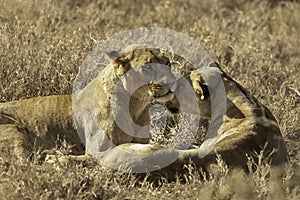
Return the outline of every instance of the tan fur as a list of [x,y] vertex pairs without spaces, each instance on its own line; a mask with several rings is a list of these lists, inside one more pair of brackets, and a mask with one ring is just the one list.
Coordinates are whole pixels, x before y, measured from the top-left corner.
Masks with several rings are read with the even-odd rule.
[[46,149],[54,148],[57,141],[66,139],[65,140],[77,146],[73,148],[74,153],[78,153],[82,151],[82,145],[78,137],[72,120],[71,99],[71,95],[54,95],[56,96],[40,97],[4,103],[0,103],[0,141],[1,149],[6,150],[1,152],[1,156],[6,155],[8,157],[14,155],[9,155],[9,152],[21,152],[23,158],[27,157],[34,151],[38,150],[39,148]]
[[[169,149],[165,147],[149,145],[149,138],[138,138],[139,132],[128,126],[130,136],[115,124],[111,102],[112,94],[116,86],[121,80],[126,94],[131,84],[122,78],[131,69],[138,69],[146,63],[158,63],[170,66],[170,74],[172,66],[167,56],[157,50],[145,49],[131,52],[111,58],[111,63],[90,83],[81,91],[74,94],[73,98],[69,95],[42,97],[0,104],[0,150],[9,154],[26,156],[32,151],[40,147],[45,148],[54,148],[57,137],[64,138],[69,142],[76,145],[78,151],[82,150],[77,131],[86,148],[86,152],[91,153],[105,165],[116,166],[126,163],[131,163],[131,168],[151,165],[150,160],[173,156],[179,158],[167,167],[160,170],[172,175],[191,159],[199,167],[208,170],[210,165],[216,162],[215,149],[228,165],[247,168],[247,155],[253,155],[253,152],[260,152],[267,143],[265,150],[266,155],[276,149],[277,151],[271,156],[272,164],[277,165],[287,162],[287,152],[277,122],[268,109],[262,105],[253,97],[248,94],[242,87],[220,70],[214,70],[222,75],[227,94],[227,113],[217,134],[224,135],[222,140],[218,141],[214,149],[203,158],[198,157],[200,153],[198,148],[186,150]],[[178,102],[170,90],[156,83],[150,83],[138,88],[130,98],[129,110],[132,120],[139,125],[149,125],[149,103],[154,102],[179,107]],[[205,74],[202,78],[201,71],[183,69],[190,72],[190,81],[198,97],[198,101],[202,117],[210,118],[211,106],[210,98],[205,98]],[[108,139],[97,137],[101,129]],[[140,143],[138,152],[134,149],[138,147],[134,143]],[[131,119],[121,119],[130,124]],[[72,114],[72,104],[74,113]]]
[[[115,58],[109,57],[111,63],[101,72],[99,76],[85,87],[84,90],[73,95],[73,103],[71,95],[58,95],[21,100],[10,102],[0,104],[0,149],[2,149],[1,156],[8,158],[16,152],[21,158],[26,158],[38,149],[49,149],[54,148],[59,140],[65,140],[71,144],[75,144],[72,153],[78,154],[84,152],[80,139],[85,142],[87,152],[103,151],[114,145],[118,145],[123,143],[136,142],[148,143],[148,139],[141,139],[125,133],[115,124],[110,106],[112,93],[116,85],[120,79],[128,70],[141,67],[146,63],[154,63],[167,64],[168,58],[164,56],[157,50],[137,50],[119,56]],[[130,100],[130,113],[135,123],[141,125],[149,124],[148,105],[151,95],[160,95],[159,85],[155,84],[149,84],[140,88],[134,92]],[[105,140],[94,143],[93,137],[100,129],[105,133],[110,141]],[[84,117],[82,111],[94,113],[96,116],[89,115]],[[98,123],[89,129],[93,120]],[[72,103],[74,108],[75,114],[72,113]],[[78,132],[81,138],[78,138]],[[163,93],[165,94],[165,87]]]
[[[251,157],[258,163],[258,154],[263,153],[264,157],[274,166],[278,166],[287,162],[288,158],[286,147],[276,120],[269,110],[260,103],[235,81],[229,77],[221,70],[217,69],[221,76],[225,87],[227,100],[227,109],[226,114],[223,118],[223,122],[218,132],[221,139],[217,142],[215,146],[205,157],[201,157],[202,151],[198,148],[194,148],[186,150],[171,149],[164,147],[153,149],[148,145],[143,146],[145,151],[137,156],[135,151],[130,146],[130,144],[123,144],[99,155],[101,159],[106,161],[109,165],[114,166],[122,165],[122,163],[130,163],[131,168],[136,169],[138,165],[146,169],[154,163],[154,160],[162,160],[174,157],[179,157],[176,161],[172,163],[168,166],[160,169],[160,173],[165,173],[169,176],[173,176],[177,172],[182,170],[183,166],[192,160],[197,166],[208,172],[212,172],[211,166],[216,163],[217,158],[216,154],[217,152],[229,167],[239,167],[248,170],[248,158]],[[198,95],[201,112],[201,117],[210,117],[211,105],[210,98],[203,99],[203,92],[199,92]],[[193,85],[197,91],[201,84],[205,84],[200,76],[194,76],[202,72],[196,71],[191,73],[191,83],[199,82]],[[140,160],[144,160],[141,164]],[[163,98],[159,97],[160,101]],[[203,90],[201,85],[201,91]]]
[[266,157],[270,154],[272,154],[271,161],[273,165],[278,165],[286,162],[288,158],[287,151],[280,130],[279,126],[275,118],[267,108],[256,100],[257,99],[252,96],[241,86],[222,71],[220,70],[225,88],[227,97],[227,108],[226,115],[224,118],[223,123],[219,131],[221,135],[226,135],[226,137],[216,144],[216,149],[221,155],[223,159],[232,165],[243,165],[245,169],[247,160],[246,155],[253,156],[255,152],[259,153],[263,150]]

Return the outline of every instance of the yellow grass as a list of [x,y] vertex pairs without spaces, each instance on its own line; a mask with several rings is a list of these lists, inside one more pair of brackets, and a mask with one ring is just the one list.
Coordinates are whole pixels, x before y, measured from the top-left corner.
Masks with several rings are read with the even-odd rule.
[[[79,67],[87,54],[102,41],[115,34],[129,29],[147,26],[156,26],[168,28],[184,33],[190,36],[209,52],[211,56],[225,67],[225,71],[244,86],[272,111],[278,120],[289,151],[291,162],[300,164],[300,83],[299,79],[300,57],[300,1],[272,1],[256,0],[252,1],[240,0],[229,1],[205,0],[201,1],[191,0],[162,1],[154,0],[135,1],[131,0],[96,1],[88,0],[25,0],[0,0],[0,102],[53,94],[70,94]],[[162,181],[155,185],[143,179],[138,179],[130,175],[116,173],[103,169],[99,166],[82,163],[57,164],[51,165],[39,163],[37,157],[35,161],[20,163],[13,159],[9,163],[0,161],[0,199],[176,199],[300,199],[299,168],[289,165],[281,177],[276,176],[277,172],[270,173],[269,164],[262,164],[256,171],[246,175],[239,171],[230,172],[221,162],[216,166],[220,174],[207,180],[201,180],[195,170],[189,167],[191,172],[185,176],[185,181],[170,182]]]

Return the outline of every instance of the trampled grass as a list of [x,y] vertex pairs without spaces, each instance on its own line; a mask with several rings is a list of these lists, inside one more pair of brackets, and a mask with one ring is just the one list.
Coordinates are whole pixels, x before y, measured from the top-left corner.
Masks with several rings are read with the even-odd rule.
[[[169,28],[187,34],[208,51],[210,55],[224,67],[226,72],[251,92],[263,103],[268,106],[278,120],[289,151],[291,162],[300,164],[300,84],[299,77],[300,57],[300,24],[300,1],[265,1],[261,0],[247,1],[187,0],[166,1],[150,0],[138,1],[130,0],[126,1],[56,0],[36,1],[0,0],[0,102],[54,94],[70,94],[79,67],[88,53],[104,40],[117,33],[134,28],[153,26]],[[300,173],[297,167],[287,166],[282,176],[275,169],[271,176],[268,164],[260,165],[257,171],[246,175],[237,170],[231,173],[221,162],[216,167],[220,174],[207,180],[201,180],[192,168],[184,182],[170,182],[162,181],[156,185],[129,175],[112,172],[95,165],[83,163],[74,163],[50,165],[32,161],[21,163],[15,160],[4,162],[0,161],[0,199],[157,199],[300,199]]]

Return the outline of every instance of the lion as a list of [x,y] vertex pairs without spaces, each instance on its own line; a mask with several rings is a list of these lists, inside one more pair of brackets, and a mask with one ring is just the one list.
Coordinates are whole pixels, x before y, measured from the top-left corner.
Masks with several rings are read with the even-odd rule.
[[[165,146],[159,146],[152,144],[134,144],[128,143],[119,145],[105,152],[96,155],[107,164],[116,168],[126,163],[136,171],[147,169],[151,170],[151,166],[155,166],[162,172],[171,175],[179,171],[186,164],[191,161],[210,174],[211,165],[215,163],[219,154],[229,167],[240,168],[249,171],[248,163],[250,156],[257,163],[259,154],[263,153],[264,157],[274,166],[280,166],[288,161],[288,153],[278,124],[271,112],[254,97],[247,92],[244,88],[225,73],[216,62],[210,64],[208,72],[203,73],[200,69],[192,70],[187,74],[189,81],[197,95],[200,111],[201,118],[212,118],[211,113],[212,109],[210,87],[215,87],[207,82],[212,76],[219,75],[221,78],[225,88],[226,94],[225,105],[226,103],[226,110],[216,134],[218,137],[207,137],[200,147],[192,146],[188,149],[176,149]],[[160,103],[170,108],[171,115],[177,115],[180,105],[177,98],[171,93],[176,93],[176,88],[174,92],[165,92],[167,95],[152,95],[150,102]],[[165,164],[166,160],[174,160],[174,162],[166,167],[161,167]],[[210,143],[212,139],[216,139],[212,149]],[[148,93],[152,94],[154,88],[150,87]],[[160,167],[158,163],[164,163]]]
[[[110,105],[113,91],[115,86],[120,78],[131,68],[144,66],[145,63],[153,63],[168,64],[169,59],[161,54],[159,50],[151,50],[137,50],[118,58],[114,57],[115,52],[108,53],[108,59],[112,62],[101,71],[98,77],[77,94],[71,95],[57,95],[13,101],[0,104],[0,112],[1,156],[10,158],[13,154],[20,158],[26,158],[31,155],[34,151],[54,148],[59,140],[65,140],[73,146],[71,154],[82,154],[85,145],[86,152],[106,151],[110,146],[130,142],[147,143],[149,139],[135,136],[126,134],[118,127],[114,121]],[[144,95],[145,91],[149,91],[150,83],[134,92],[130,100],[130,111],[131,116],[137,124],[143,125],[148,123],[149,119],[147,103],[150,95]],[[100,130],[108,137],[100,141],[94,140],[93,135],[99,138],[96,132]],[[96,115],[83,116],[82,109],[86,114],[89,110]],[[91,117],[95,117],[96,124],[91,124]],[[166,92],[165,87],[155,93]],[[91,97],[95,97],[95,100],[91,106]],[[93,129],[89,130],[90,126]],[[142,100],[139,99],[143,96]]]
[[[149,49],[145,48],[132,50],[123,54],[113,52],[108,55],[110,62],[86,87],[72,95],[60,95],[35,98],[4,103],[0,103],[0,119],[1,149],[2,155],[26,158],[39,148],[48,149],[55,147],[58,139],[63,139],[74,145],[72,154],[82,154],[85,148],[85,155],[91,155],[96,158],[100,164],[118,169],[126,169],[137,172],[145,172],[154,170],[160,174],[164,173],[172,176],[181,171],[184,165],[192,161],[196,166],[210,173],[210,166],[215,163],[219,154],[228,166],[239,167],[247,170],[248,157],[264,151],[265,156],[269,158],[272,165],[279,165],[288,162],[288,154],[277,121],[268,109],[260,103],[235,81],[231,78],[215,63],[211,63],[205,70],[195,69],[187,63],[181,64],[180,70],[172,61],[169,54],[157,49]],[[215,86],[209,82],[210,77],[220,75],[226,91],[225,101],[226,107],[225,115],[218,116],[219,124],[212,134],[206,134],[204,140],[197,144],[192,144],[186,149],[174,148],[153,142],[149,133],[142,128],[150,124],[149,108],[150,104],[161,104],[168,112],[168,116],[176,119],[171,122],[177,124],[176,116],[180,114],[182,107],[181,103],[190,106],[189,102],[179,102],[177,97],[183,92],[182,87],[191,86],[196,96],[201,118],[210,119],[214,108],[211,101],[212,91]],[[187,82],[183,82],[174,75],[174,71],[182,71]],[[158,65],[164,65],[162,74],[154,72]],[[132,80],[145,84],[138,87],[132,84]],[[121,108],[128,107],[128,114]],[[130,99],[127,103],[123,100]]]
[[3,103],[0,104],[0,133],[1,157],[10,159],[15,156],[19,159],[25,159],[33,155],[34,152],[38,150],[50,149],[55,148],[57,142],[64,139],[71,144],[75,145],[72,150],[74,154],[80,154],[83,150],[83,146],[79,138],[72,119],[72,97],[69,95],[52,95],[54,96],[38,97],[34,98]]

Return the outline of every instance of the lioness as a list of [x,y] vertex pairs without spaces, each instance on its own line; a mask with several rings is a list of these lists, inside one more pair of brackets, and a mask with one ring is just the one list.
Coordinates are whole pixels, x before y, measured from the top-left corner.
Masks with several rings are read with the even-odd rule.
[[[208,171],[211,164],[216,162],[216,151],[229,166],[237,166],[247,169],[247,155],[251,156],[255,152],[260,152],[263,148],[266,155],[270,155],[272,165],[278,165],[287,161],[287,152],[277,122],[268,109],[245,91],[241,86],[228,76],[214,63],[209,68],[208,73],[204,74],[198,69],[193,69],[188,66],[178,71],[184,71],[187,78],[197,97],[201,117],[211,118],[211,94],[209,88],[214,87],[207,82],[211,72],[221,76],[225,86],[227,102],[226,115],[222,117],[222,123],[214,135],[216,139],[212,149],[206,145],[211,140],[208,136],[200,147],[192,146],[188,150],[171,148],[159,145],[149,144],[150,136],[144,134],[142,127],[150,123],[149,112],[149,104],[154,103],[163,104],[172,116],[180,113],[181,106],[176,96],[182,91],[177,82],[164,82],[164,76],[172,77],[174,68],[167,54],[155,49],[138,49],[121,55],[113,53],[111,57],[111,63],[101,71],[97,78],[90,83],[81,91],[74,94],[72,99],[71,95],[40,97],[0,104],[0,135],[1,155],[27,157],[36,148],[53,148],[58,137],[76,145],[73,152],[79,152],[83,149],[81,145],[83,143],[86,152],[91,154],[103,164],[116,168],[127,167],[137,172],[143,172],[155,169],[172,175],[181,169],[183,165],[191,160],[198,166]],[[138,88],[131,88],[130,81],[132,77],[139,77],[148,83]],[[157,74],[152,66],[147,64],[154,63],[170,66],[161,74]],[[124,105],[129,107],[129,118],[117,118],[122,115]],[[127,125],[133,122],[140,127],[130,126],[120,128],[123,124]],[[123,98],[130,98],[129,104],[123,104]],[[125,76],[132,69],[136,69],[133,75]],[[152,75],[145,78],[143,75],[150,73]],[[168,161],[174,161],[171,165]]]

